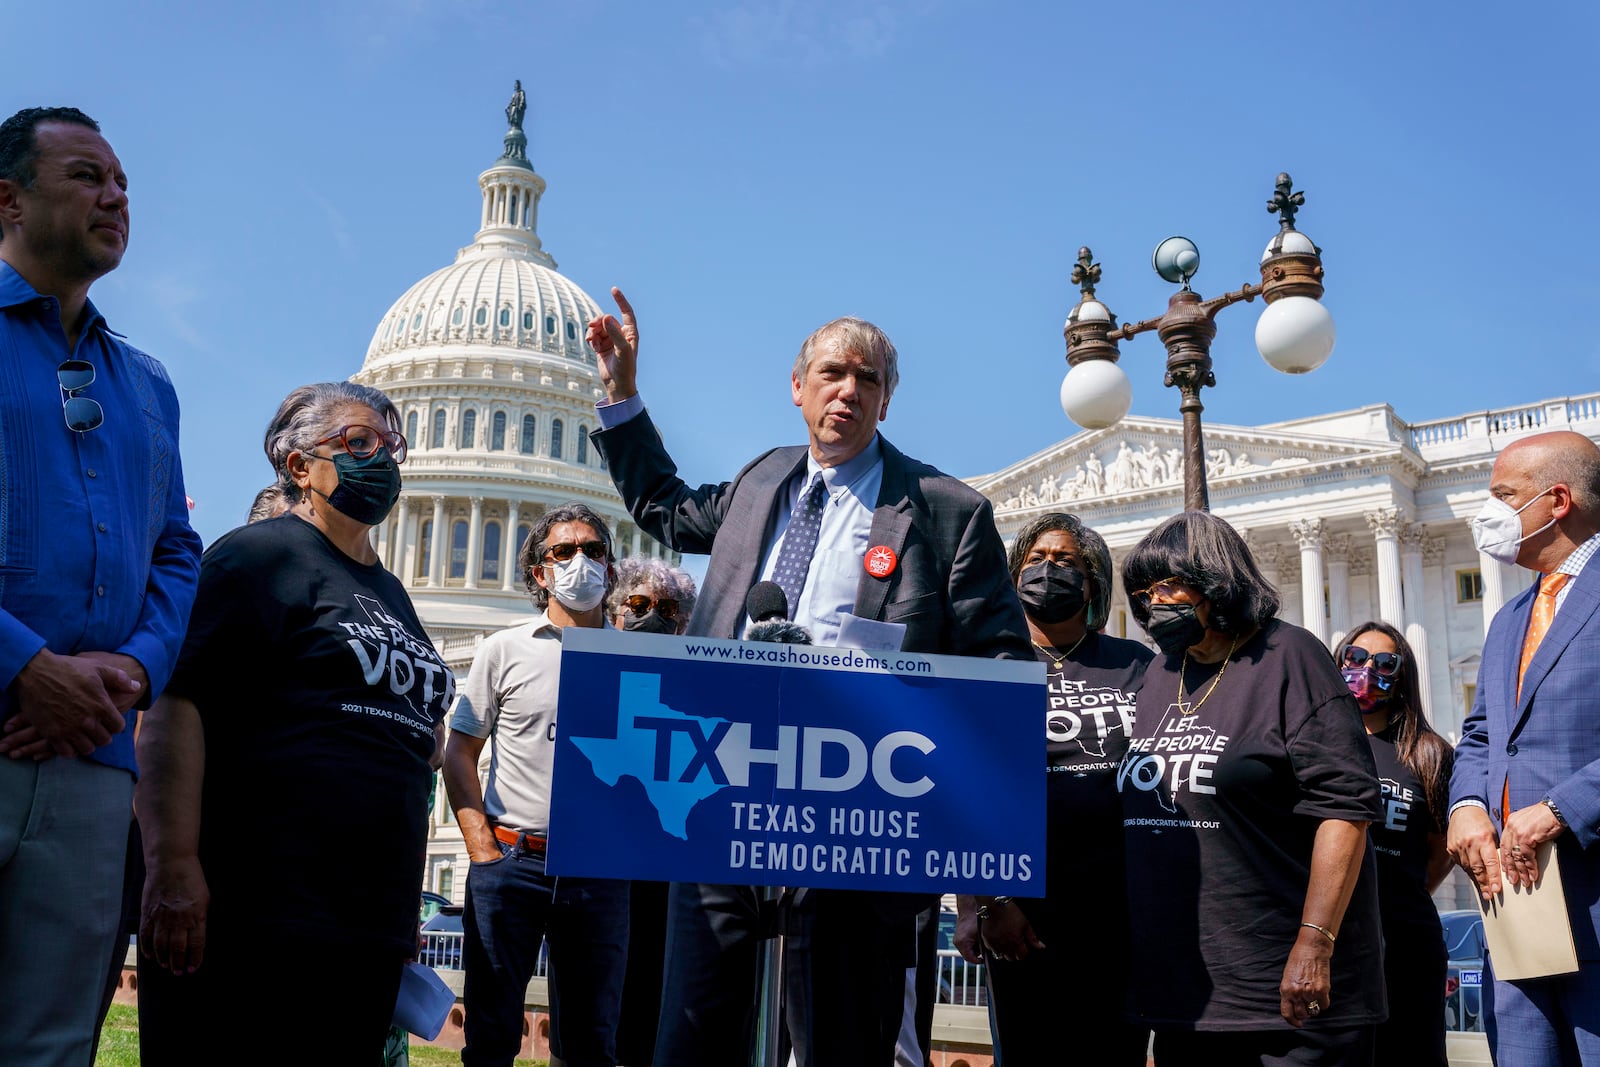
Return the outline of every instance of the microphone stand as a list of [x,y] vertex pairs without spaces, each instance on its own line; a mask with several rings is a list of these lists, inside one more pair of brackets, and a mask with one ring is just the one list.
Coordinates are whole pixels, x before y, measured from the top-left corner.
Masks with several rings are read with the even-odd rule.
[[783,967],[785,955],[785,941],[782,931],[782,896],[784,891],[781,887],[767,886],[762,888],[762,911],[764,915],[770,910],[775,928],[771,937],[764,939],[759,951],[760,967],[760,983],[755,1038],[755,1067],[783,1067],[779,1060],[783,1019]]
[[[762,918],[773,922],[772,936],[764,939],[759,951],[760,984],[755,1029],[754,1067],[783,1067],[779,1060],[783,1022],[783,974],[785,955],[784,919],[786,890],[782,887],[767,886],[762,888],[761,901]],[[788,622],[788,603],[780,588],[771,582],[761,582],[747,595],[746,608],[751,620],[775,618],[776,622],[759,622],[746,633],[746,640],[810,644],[809,634],[801,627]],[[760,609],[753,604],[762,594],[766,597]]]

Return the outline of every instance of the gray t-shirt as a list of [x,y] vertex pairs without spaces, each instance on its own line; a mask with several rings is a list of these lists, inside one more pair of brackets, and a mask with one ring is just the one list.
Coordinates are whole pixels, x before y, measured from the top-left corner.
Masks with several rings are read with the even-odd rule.
[[561,630],[541,612],[534,620],[490,635],[480,646],[454,708],[450,729],[489,740],[489,768],[484,790],[485,813],[493,822],[537,834],[547,833],[559,687]]

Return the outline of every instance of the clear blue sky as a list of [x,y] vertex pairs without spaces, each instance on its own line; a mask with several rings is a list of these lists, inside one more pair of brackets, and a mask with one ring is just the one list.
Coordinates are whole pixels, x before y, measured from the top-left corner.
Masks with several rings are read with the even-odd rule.
[[[564,272],[601,301],[614,283],[635,299],[644,332],[641,384],[687,479],[720,481],[760,447],[803,439],[786,372],[802,336],[836,314],[860,314],[884,326],[902,350],[902,382],[883,429],[901,448],[963,477],[994,471],[1074,432],[1058,407],[1071,262],[1086,243],[1105,268],[1099,295],[1124,321],[1159,315],[1171,290],[1148,267],[1153,246],[1175,232],[1198,242],[1205,296],[1258,279],[1256,262],[1276,223],[1263,209],[1278,170],[1308,193],[1300,227],[1323,247],[1338,349],[1311,377],[1280,376],[1253,352],[1258,301],[1222,313],[1206,420],[1250,424],[1388,400],[1411,422],[1600,388],[1594,293],[1600,217],[1592,71],[1600,18],[1592,1],[1542,4],[1536,18],[1501,5],[894,2],[779,0],[695,3],[382,0],[127,4],[9,4],[0,110],[70,102],[97,116],[130,173],[133,223],[129,255],[92,293],[113,325],[168,364],[184,405],[183,451],[196,526],[209,541],[235,524],[270,473],[259,449],[264,423],[289,388],[355,372],[383,312],[415,280],[450,261],[478,225],[476,175],[497,157],[513,78],[525,82],[530,159],[548,182],[539,233]],[[1123,343],[1136,414],[1176,417],[1158,340]]]

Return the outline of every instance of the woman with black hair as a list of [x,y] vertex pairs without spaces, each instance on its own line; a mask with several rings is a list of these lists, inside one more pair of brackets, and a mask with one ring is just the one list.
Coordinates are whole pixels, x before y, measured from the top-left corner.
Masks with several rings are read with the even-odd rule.
[[988,1005],[996,1066],[1058,1062],[1065,1033],[1079,1062],[1113,1066],[1145,1064],[1149,1030],[1125,1023],[1128,917],[1123,883],[1121,813],[1116,794],[1116,770],[1129,742],[1136,691],[1152,653],[1138,642],[1103,635],[1111,600],[1113,569],[1105,540],[1070,514],[1050,512],[1020,531],[1009,552],[1009,571],[1023,605],[1036,655],[1045,664],[1048,693],[1044,727],[1047,750],[1047,898],[958,897],[957,946],[970,962],[987,962]]
[[1126,843],[1129,908],[1133,916],[1131,1001],[1135,1020],[1154,1029],[1157,1064],[1371,1064],[1374,1028],[1385,1012],[1375,878],[1365,830],[1382,812],[1377,777],[1358,708],[1326,648],[1310,633],[1274,617],[1280,602],[1233,527],[1206,512],[1186,512],[1164,522],[1137,545],[1124,564],[1123,580],[1132,611],[1164,654],[1152,661],[1138,695],[1135,734],[1118,774]]
[[1414,654],[1402,633],[1385,622],[1369,621],[1351,629],[1337,657],[1344,679],[1360,707],[1378,771],[1385,811],[1370,829],[1377,865],[1379,904],[1385,947],[1385,976],[1389,1002],[1389,1018],[1376,1033],[1376,1063],[1424,1067],[1446,1067],[1444,1013],[1439,1009],[1447,965],[1437,909],[1430,898],[1449,872],[1453,862],[1446,849],[1445,823],[1454,750],[1423,718]]

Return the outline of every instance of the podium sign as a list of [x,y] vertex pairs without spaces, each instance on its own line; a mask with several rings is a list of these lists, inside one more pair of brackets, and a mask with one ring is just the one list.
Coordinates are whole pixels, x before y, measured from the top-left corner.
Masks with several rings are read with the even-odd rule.
[[1042,896],[1045,889],[1045,693],[1041,663],[678,637],[569,628],[564,632],[547,869],[558,875],[764,885]]

